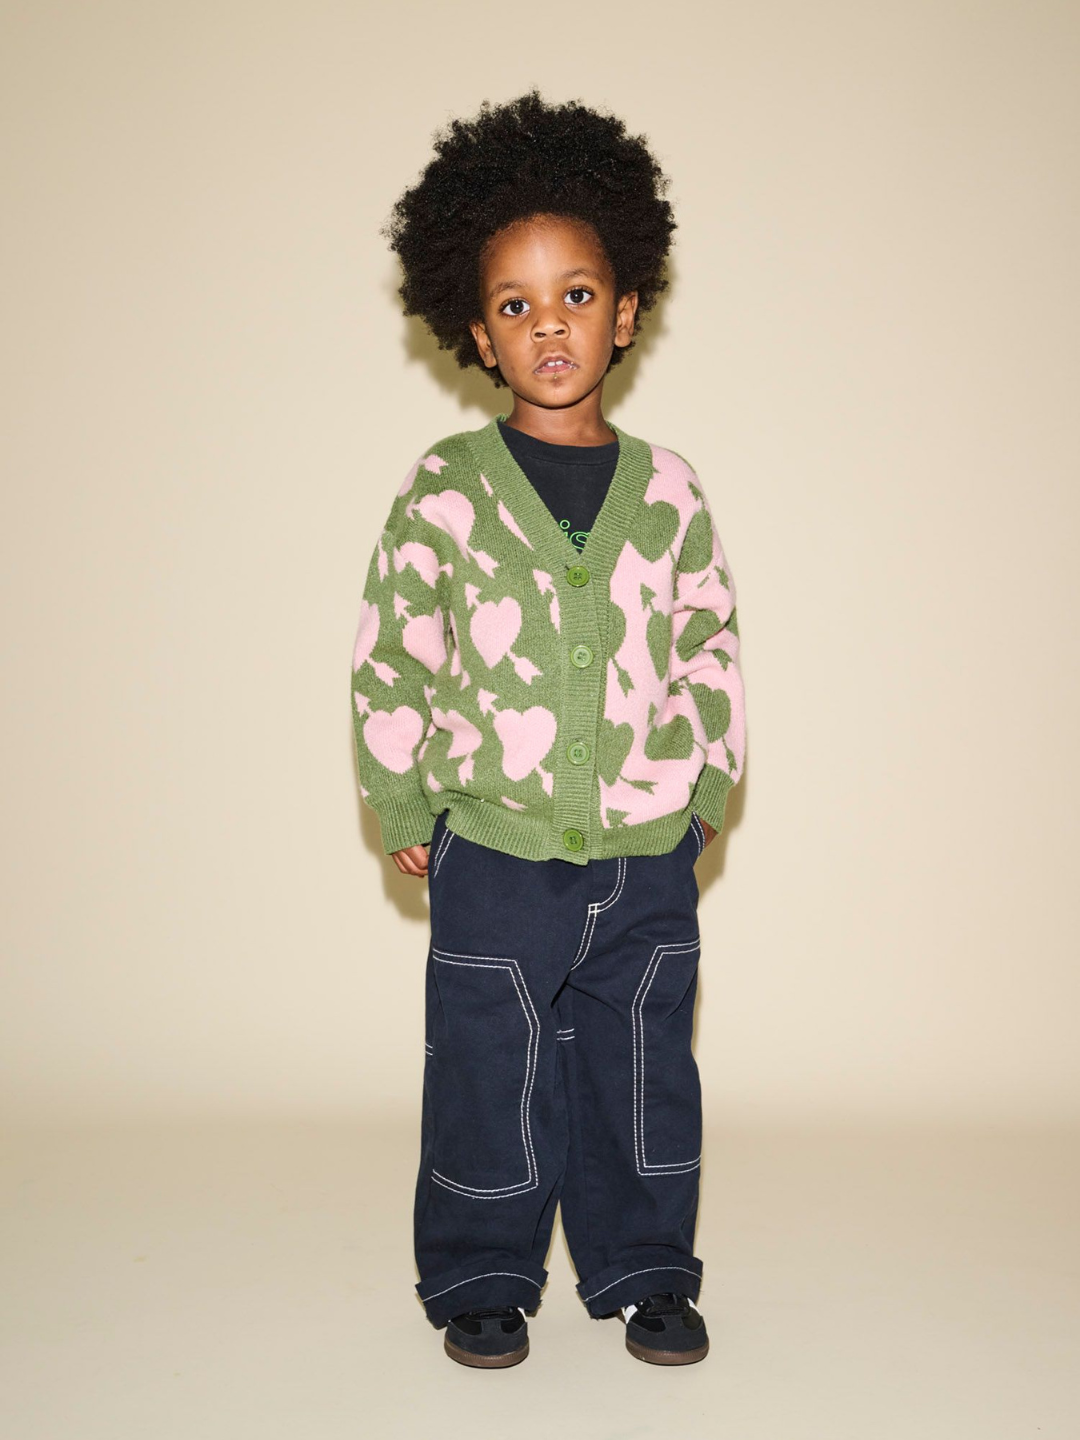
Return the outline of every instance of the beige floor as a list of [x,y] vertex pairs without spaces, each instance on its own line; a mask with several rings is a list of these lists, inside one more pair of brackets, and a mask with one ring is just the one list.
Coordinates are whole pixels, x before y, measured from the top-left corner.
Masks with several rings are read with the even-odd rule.
[[545,1302],[530,1324],[532,1355],[514,1371],[477,1373],[451,1363],[414,1297],[410,1231],[414,1155],[411,1133],[358,1125],[60,1130],[8,1134],[4,1147],[3,1385],[0,1424],[3,1440],[336,1440],[340,1437],[578,1436],[601,1440],[730,1435],[735,1440],[984,1440],[1080,1436],[1080,1281],[1078,1277],[1080,1170],[1077,1133],[718,1131],[708,1143],[697,1245],[707,1267],[701,1302],[713,1349],[703,1364],[673,1371],[644,1365],[625,1353],[619,1321],[591,1322],[576,1299],[565,1244],[556,1229]]

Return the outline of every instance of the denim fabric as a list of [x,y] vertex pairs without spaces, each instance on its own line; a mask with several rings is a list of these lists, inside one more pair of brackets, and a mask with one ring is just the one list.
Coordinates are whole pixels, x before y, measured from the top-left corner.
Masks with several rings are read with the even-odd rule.
[[680,1291],[697,1299],[703,1263],[693,1254],[701,1147],[701,1087],[691,1045],[699,950],[695,864],[706,839],[697,815],[674,850],[664,855],[595,859],[583,866],[523,859],[471,841],[447,828],[445,811],[437,817],[429,851],[431,935],[426,974],[426,1026],[420,1161],[413,1214],[419,1294],[433,1325],[474,1307],[508,1305],[537,1308],[557,1203],[586,1309],[598,1318],[655,1291]]

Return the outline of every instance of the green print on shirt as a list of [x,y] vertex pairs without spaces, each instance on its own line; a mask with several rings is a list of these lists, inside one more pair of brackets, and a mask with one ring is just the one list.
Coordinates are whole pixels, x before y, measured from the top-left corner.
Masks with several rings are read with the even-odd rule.
[[558,522],[563,530],[568,533],[568,537],[573,544],[580,550],[584,548],[585,543],[591,531],[570,531],[570,522],[567,520],[562,520]]

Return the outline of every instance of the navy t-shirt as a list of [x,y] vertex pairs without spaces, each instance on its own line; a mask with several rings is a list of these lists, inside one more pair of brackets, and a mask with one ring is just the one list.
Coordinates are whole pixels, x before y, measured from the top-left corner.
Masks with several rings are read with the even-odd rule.
[[619,439],[597,446],[582,446],[557,444],[541,440],[497,420],[501,435],[517,462],[560,526],[579,550],[583,547],[605,498],[618,461]]

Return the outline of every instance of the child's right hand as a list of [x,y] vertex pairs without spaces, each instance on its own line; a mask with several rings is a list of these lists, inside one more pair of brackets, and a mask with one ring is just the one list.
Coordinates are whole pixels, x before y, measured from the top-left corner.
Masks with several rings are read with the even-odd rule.
[[428,869],[428,847],[418,844],[391,853],[391,857],[399,870],[404,874],[413,876],[417,878],[426,878]]

